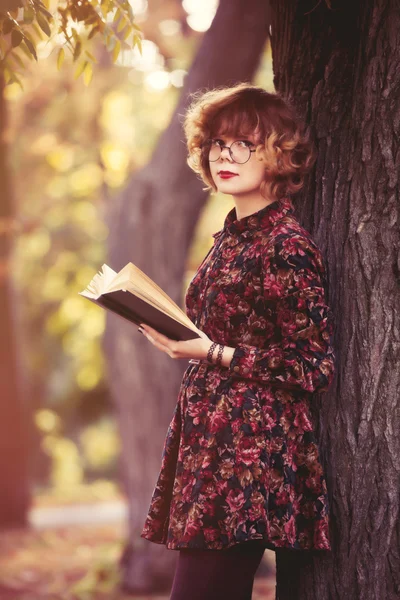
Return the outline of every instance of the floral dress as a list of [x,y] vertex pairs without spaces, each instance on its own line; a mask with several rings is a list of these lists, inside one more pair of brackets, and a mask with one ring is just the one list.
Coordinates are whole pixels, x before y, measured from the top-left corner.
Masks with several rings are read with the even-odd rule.
[[223,229],[214,234],[214,243],[186,290],[185,303],[188,316],[213,341],[235,348],[229,367],[210,364],[205,360],[188,366],[183,376],[178,398],[165,440],[160,470],[141,537],[177,550],[184,548],[222,549],[251,540],[262,540],[268,549],[285,548],[297,550],[330,550],[328,497],[325,476],[319,457],[319,450],[312,424],[310,405],[313,394],[327,391],[336,372],[333,343],[334,319],[326,299],[326,276],[321,253],[309,234],[297,221],[291,198],[285,197],[239,220],[234,207],[226,216]]

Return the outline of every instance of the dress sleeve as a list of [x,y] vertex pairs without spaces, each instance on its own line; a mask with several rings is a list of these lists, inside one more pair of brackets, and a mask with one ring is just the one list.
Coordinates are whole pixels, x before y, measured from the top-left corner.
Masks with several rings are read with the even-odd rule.
[[275,384],[282,388],[304,390],[308,392],[322,392],[328,389],[334,376],[335,366],[335,355],[333,346],[334,316],[326,301],[326,284],[325,271],[320,251],[313,241],[298,233],[284,236],[269,251],[265,251],[262,257],[262,290],[271,326],[266,329],[270,332],[271,344],[267,339],[262,347],[239,343],[235,348],[229,368],[234,376],[256,380],[266,384]]

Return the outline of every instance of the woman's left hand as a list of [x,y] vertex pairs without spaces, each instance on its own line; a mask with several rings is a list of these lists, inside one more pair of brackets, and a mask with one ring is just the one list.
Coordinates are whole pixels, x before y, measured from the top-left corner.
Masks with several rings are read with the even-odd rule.
[[198,330],[198,334],[202,337],[184,341],[177,341],[171,339],[145,324],[140,324],[140,326],[143,330],[143,335],[156,347],[166,353],[172,358],[177,359],[206,359],[208,351],[212,342],[204,332]]

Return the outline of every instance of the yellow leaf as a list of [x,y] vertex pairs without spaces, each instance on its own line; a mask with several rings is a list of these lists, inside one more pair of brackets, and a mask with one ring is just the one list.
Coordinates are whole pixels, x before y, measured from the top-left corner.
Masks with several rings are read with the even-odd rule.
[[136,35],[134,37],[134,46],[136,42],[137,46],[138,44],[138,48],[141,55],[142,55],[142,47],[141,40],[140,36]]
[[132,32],[132,26],[128,25],[124,32],[123,31],[122,37],[125,42],[129,36]]
[[74,78],[77,79],[78,79],[85,69],[87,64],[89,64],[88,61],[84,61],[80,63],[79,63],[77,68],[74,74]]
[[59,50],[57,57],[57,69],[60,70],[65,58],[65,52],[63,47],[62,46]]
[[106,1],[104,2],[102,1],[100,6],[101,12],[105,20],[107,17],[109,9],[108,2]]
[[87,50],[85,50],[85,53],[90,59],[91,60],[95,63],[97,63],[97,61],[94,55]]
[[121,12],[119,8],[118,8],[115,14],[113,19],[113,23],[115,23],[121,16]]
[[119,55],[121,48],[121,43],[118,39],[117,41],[114,48],[112,52],[112,58],[114,63],[115,63]]
[[88,86],[90,83],[92,79],[93,75],[93,67],[92,63],[87,62],[86,65],[83,76],[83,80],[85,85]]
[[119,32],[123,30],[126,26],[127,25],[124,14],[122,17],[117,27],[117,32]]

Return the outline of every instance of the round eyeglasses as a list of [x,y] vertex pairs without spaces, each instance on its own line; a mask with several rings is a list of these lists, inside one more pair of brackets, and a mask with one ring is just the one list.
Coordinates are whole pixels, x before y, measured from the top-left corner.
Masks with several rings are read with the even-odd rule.
[[230,147],[223,144],[221,139],[207,139],[202,146],[202,149],[206,156],[208,155],[208,160],[212,162],[218,160],[222,152],[223,148],[228,148],[231,159],[235,162],[241,164],[246,163],[250,158],[252,152],[255,152],[256,148],[250,148],[255,145],[245,140],[238,140],[232,143]]

